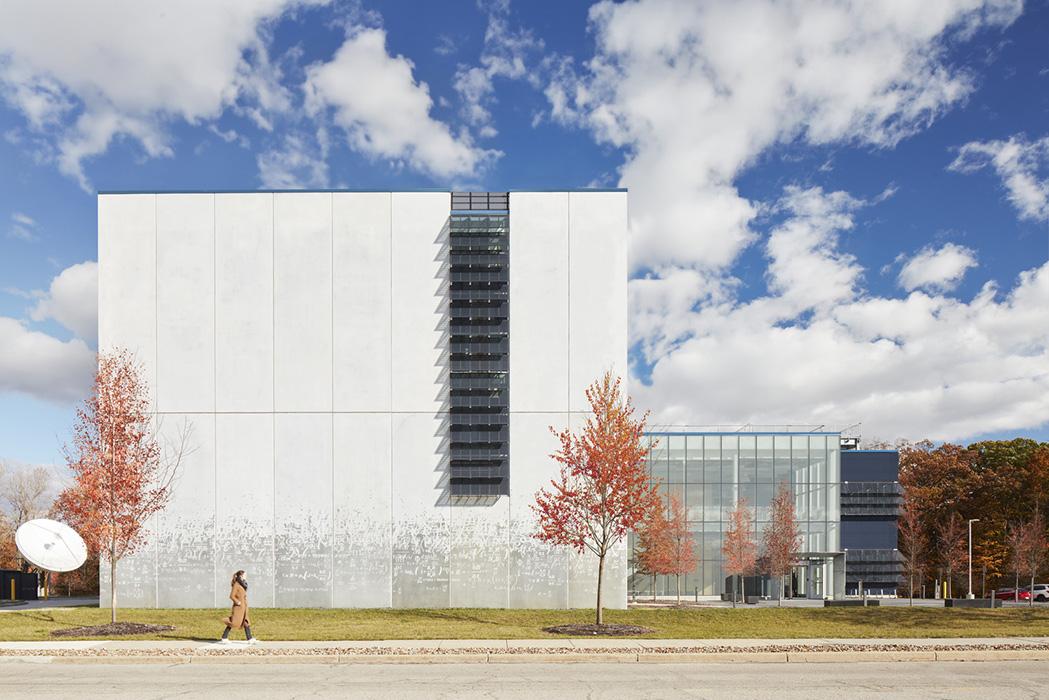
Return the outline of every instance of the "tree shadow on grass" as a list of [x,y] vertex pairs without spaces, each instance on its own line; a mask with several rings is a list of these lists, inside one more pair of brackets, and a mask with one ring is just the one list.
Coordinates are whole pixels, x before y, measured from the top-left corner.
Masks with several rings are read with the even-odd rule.
[[[412,617],[429,619],[439,621],[450,621],[467,622],[484,625],[493,626],[503,626],[511,623],[483,618],[475,614],[469,614],[459,610],[414,609],[401,611],[405,622],[409,622]],[[398,614],[398,618],[403,617]]]

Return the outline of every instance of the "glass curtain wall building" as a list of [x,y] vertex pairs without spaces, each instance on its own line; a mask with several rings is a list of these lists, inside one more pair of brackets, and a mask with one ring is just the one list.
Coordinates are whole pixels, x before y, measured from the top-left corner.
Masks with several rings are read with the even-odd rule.
[[[752,511],[755,527],[754,538],[760,544],[761,534],[769,520],[770,504],[779,484],[785,485],[793,496],[803,542],[799,565],[792,579],[793,594],[818,598],[834,596],[833,560],[840,556],[840,433],[735,432],[731,433],[675,432],[649,432],[647,437],[650,447],[649,468],[653,477],[659,480],[664,498],[678,497],[685,508],[696,548],[697,569],[681,579],[682,595],[719,596],[725,592],[725,575],[722,562],[722,538],[729,526],[730,514],[739,498],[744,497]],[[654,591],[652,577],[632,574],[629,588],[637,595],[675,595],[675,577],[656,577]],[[631,537],[629,552],[635,552],[637,538]]]

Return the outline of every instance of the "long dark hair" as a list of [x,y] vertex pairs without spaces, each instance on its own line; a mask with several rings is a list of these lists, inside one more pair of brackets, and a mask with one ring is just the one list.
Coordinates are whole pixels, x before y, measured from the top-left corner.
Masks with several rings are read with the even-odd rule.
[[239,570],[235,572],[231,580],[231,587],[235,584],[240,584],[246,591],[248,586],[247,582],[242,578],[245,571],[243,570]]

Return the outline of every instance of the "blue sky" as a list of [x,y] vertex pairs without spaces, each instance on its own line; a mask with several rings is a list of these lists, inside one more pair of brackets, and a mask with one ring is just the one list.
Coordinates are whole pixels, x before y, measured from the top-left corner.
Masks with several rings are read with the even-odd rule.
[[986,436],[1049,436],[1049,5],[1008,0],[945,0],[923,3],[700,2],[558,3],[530,2],[338,3],[261,0],[257,2],[179,3],[159,14],[138,3],[51,11],[26,1],[5,5],[0,37],[0,458],[27,463],[59,463],[77,399],[91,378],[97,190],[236,189],[313,187],[522,189],[624,186],[631,189],[631,391],[658,424],[765,423],[860,424],[864,438],[973,440]]

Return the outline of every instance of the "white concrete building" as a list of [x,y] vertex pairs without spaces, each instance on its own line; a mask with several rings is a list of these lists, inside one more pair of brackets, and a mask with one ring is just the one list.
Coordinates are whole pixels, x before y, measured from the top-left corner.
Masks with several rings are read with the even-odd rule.
[[[627,196],[625,191],[518,192],[461,196],[443,192],[104,193],[98,196],[100,350],[129,348],[145,368],[162,433],[191,425],[191,444],[170,506],[151,524],[150,545],[119,568],[119,606],[224,607],[233,570],[248,570],[253,607],[582,607],[593,605],[597,562],[532,540],[534,493],[558,471],[549,454],[556,446],[547,426],[578,425],[587,412],[584,388],[606,369],[627,374]],[[626,551],[623,545],[606,568],[606,603],[613,608],[626,606]]]

